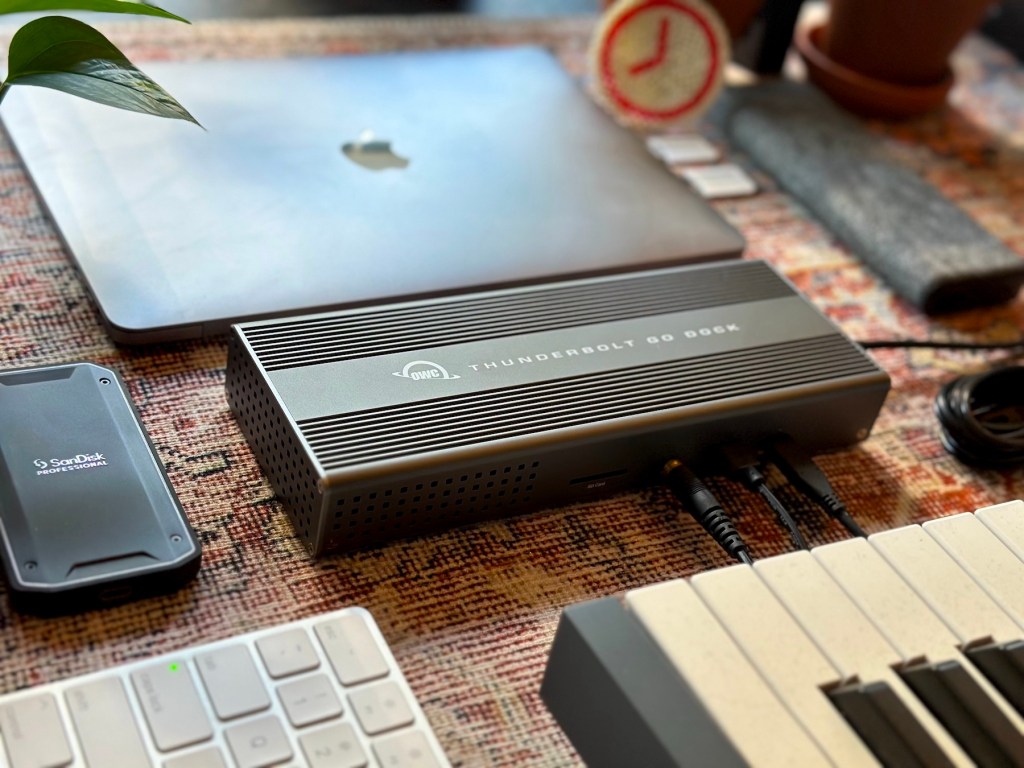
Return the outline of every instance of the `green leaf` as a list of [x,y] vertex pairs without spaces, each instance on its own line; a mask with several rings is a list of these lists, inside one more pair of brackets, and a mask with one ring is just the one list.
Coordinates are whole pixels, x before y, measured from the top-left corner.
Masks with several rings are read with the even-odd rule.
[[17,31],[11,42],[8,61],[8,77],[3,86],[4,91],[12,85],[33,85],[55,89],[113,107],[165,117],[183,119],[199,124],[175,99],[136,67],[103,35],[85,23],[64,17],[50,16],[31,21]]
[[171,19],[189,23],[188,20],[150,4],[133,0],[0,0],[0,14],[62,10],[66,11],[75,10],[146,15]]

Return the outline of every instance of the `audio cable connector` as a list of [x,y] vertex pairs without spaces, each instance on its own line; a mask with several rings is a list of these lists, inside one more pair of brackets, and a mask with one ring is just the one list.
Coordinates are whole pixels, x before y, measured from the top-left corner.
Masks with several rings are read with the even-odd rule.
[[740,444],[730,444],[720,450],[729,474],[749,490],[760,495],[776,515],[779,522],[787,531],[793,544],[800,549],[808,549],[807,544],[790,512],[768,487],[766,478],[760,469],[757,452],[748,446]]
[[664,465],[662,472],[668,486],[676,497],[691,515],[731,557],[743,563],[752,564],[753,562],[746,544],[715,497],[702,481],[678,460],[672,459]]
[[808,452],[788,435],[783,435],[768,445],[767,450],[771,461],[777,466],[796,489],[819,505],[828,515],[839,522],[854,536],[866,537],[866,533],[849,514],[845,506],[832,487],[827,477]]

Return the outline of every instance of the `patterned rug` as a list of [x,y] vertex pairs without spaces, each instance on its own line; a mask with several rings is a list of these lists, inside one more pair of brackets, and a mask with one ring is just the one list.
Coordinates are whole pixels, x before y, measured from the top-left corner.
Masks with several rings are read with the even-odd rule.
[[[354,604],[369,608],[383,629],[453,764],[465,766],[564,766],[579,760],[538,697],[540,679],[560,610],[569,604],[727,564],[726,558],[690,520],[681,520],[667,493],[657,488],[310,562],[232,417],[224,395],[225,342],[217,340],[128,349],[113,346],[5,136],[0,138],[0,321],[3,368],[90,359],[121,372],[204,548],[203,567],[193,586],[173,596],[49,621],[14,614],[0,601],[0,691],[8,691]],[[886,351],[875,354],[895,385],[874,432],[864,443],[821,460],[841,496],[864,527],[874,532],[1024,496],[1024,470],[970,472],[941,449],[930,405],[941,384],[956,374],[983,369],[1002,356],[928,351]],[[944,113],[897,126],[873,126],[902,158],[1011,247],[1024,254],[1024,71],[1007,53],[973,38],[957,57],[958,84]],[[411,48],[539,43],[555,50],[572,73],[581,73],[592,20],[575,18],[530,23],[430,17],[412,20],[209,22],[190,27],[160,22],[120,22],[102,27],[135,61],[194,58],[320,55]],[[748,238],[748,256],[771,261],[852,337],[862,339],[900,336],[1008,340],[1024,330],[1024,303],[929,321],[887,291],[768,177],[755,173],[764,191],[753,197],[716,206]],[[711,487],[732,509],[757,558],[788,551],[788,541],[745,490],[723,479]],[[843,531],[807,508],[804,529],[813,545],[844,538]]]

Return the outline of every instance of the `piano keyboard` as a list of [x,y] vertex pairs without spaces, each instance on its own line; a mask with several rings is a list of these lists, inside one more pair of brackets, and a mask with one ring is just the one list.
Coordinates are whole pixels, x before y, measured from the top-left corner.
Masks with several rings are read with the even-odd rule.
[[878,766],[1024,766],[1024,502],[1014,501],[977,511],[758,561],[753,566],[737,565],[628,592],[623,600],[608,598],[572,606],[563,612],[544,677],[541,695],[589,766]]

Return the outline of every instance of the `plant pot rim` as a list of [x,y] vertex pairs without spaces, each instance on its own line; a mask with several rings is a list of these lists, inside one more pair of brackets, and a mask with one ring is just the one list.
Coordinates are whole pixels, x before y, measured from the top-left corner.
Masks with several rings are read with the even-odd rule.
[[837,102],[858,114],[870,117],[893,118],[909,118],[932,111],[943,104],[954,80],[954,74],[949,67],[937,83],[925,85],[907,85],[880,80],[864,75],[833,60],[821,49],[820,44],[825,24],[798,26],[794,39],[795,46],[807,67],[809,79]]

